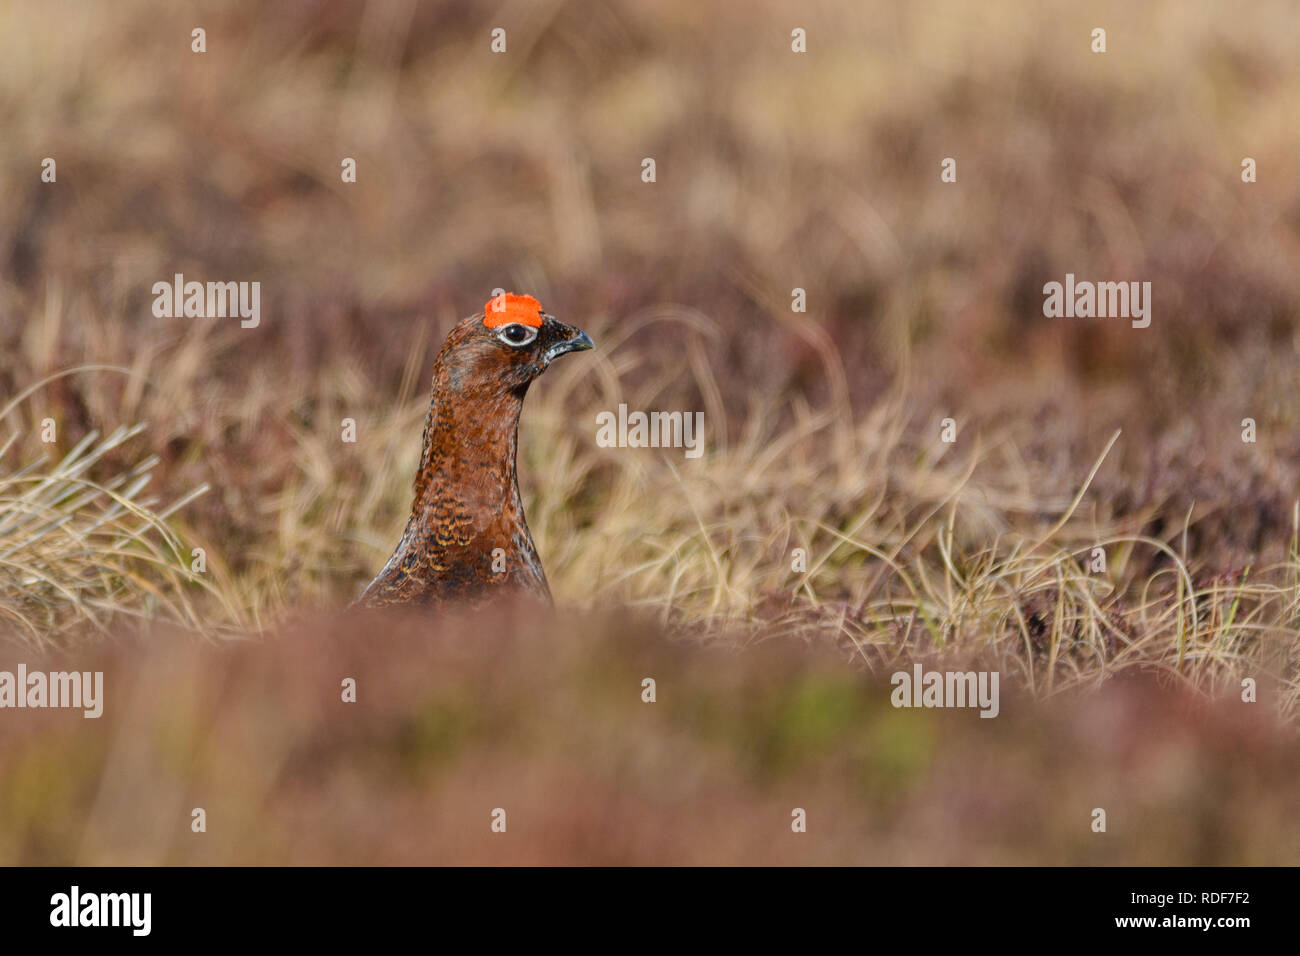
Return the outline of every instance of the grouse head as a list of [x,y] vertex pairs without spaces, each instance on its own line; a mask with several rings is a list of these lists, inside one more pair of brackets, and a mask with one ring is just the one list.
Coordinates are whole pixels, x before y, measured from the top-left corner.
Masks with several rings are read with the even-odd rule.
[[447,375],[447,384],[455,390],[506,393],[521,392],[559,356],[570,352],[594,348],[593,342],[585,332],[560,322],[545,312],[534,296],[502,293],[487,302],[482,313],[462,321],[451,333],[439,359]]
[[496,592],[519,591],[550,601],[547,581],[525,521],[516,476],[516,433],[523,400],[529,386],[559,355],[595,347],[587,334],[548,315],[531,295],[501,294],[488,301],[482,312],[460,322],[448,336],[434,363],[431,402],[425,425],[421,461],[414,482],[414,498],[406,529],[392,557],[357,601],[364,605],[474,603]]

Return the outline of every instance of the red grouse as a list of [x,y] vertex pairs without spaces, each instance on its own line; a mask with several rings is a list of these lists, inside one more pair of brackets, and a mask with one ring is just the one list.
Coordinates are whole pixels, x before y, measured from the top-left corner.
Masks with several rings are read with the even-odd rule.
[[407,526],[394,554],[355,603],[365,606],[477,602],[495,594],[524,593],[550,602],[548,584],[525,520],[516,477],[516,433],[523,401],[529,386],[559,354],[594,348],[590,336],[547,315],[533,296],[502,294],[489,301],[482,312],[460,322],[449,334],[434,364],[431,402],[424,429],[422,458],[414,484],[414,500]]

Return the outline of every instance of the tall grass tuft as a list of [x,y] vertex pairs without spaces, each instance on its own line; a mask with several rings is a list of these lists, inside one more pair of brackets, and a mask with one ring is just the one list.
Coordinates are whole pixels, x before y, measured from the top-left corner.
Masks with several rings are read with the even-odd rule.
[[[241,614],[212,581],[213,569],[194,570],[196,554],[168,522],[184,507],[210,490],[206,483],[167,503],[146,493],[158,456],[150,453],[125,466],[110,466],[148,426],[141,423],[117,428],[104,437],[92,430],[57,462],[47,455],[22,464],[15,461],[19,432],[13,432],[0,445],[0,618],[8,631],[33,646],[56,644],[74,634],[107,633],[110,621],[122,615],[181,624],[205,634],[215,633],[211,616],[200,611],[195,599],[199,593],[212,597],[234,623]],[[16,407],[13,401],[0,414],[0,422]]]

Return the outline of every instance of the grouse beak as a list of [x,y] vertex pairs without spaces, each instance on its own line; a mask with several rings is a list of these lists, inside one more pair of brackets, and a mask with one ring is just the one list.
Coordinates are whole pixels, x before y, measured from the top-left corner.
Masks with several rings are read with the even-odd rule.
[[548,348],[544,354],[544,364],[548,365],[552,360],[560,355],[570,352],[595,349],[594,343],[585,331],[557,323],[561,328],[572,335],[568,338],[554,344]]

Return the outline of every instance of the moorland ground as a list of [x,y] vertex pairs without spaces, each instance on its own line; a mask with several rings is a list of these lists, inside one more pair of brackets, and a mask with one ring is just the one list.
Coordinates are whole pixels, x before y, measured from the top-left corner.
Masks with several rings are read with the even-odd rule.
[[[947,650],[992,657],[1037,692],[1138,667],[1230,695],[1245,675],[1270,683],[1272,709],[1291,717],[1299,697],[1297,517],[1300,196],[1295,173],[1296,11],[1285,3],[1259,3],[1244,17],[1221,5],[917,3],[870,10],[846,4],[666,4],[394,5],[324,1],[300,6],[10,3],[0,15],[0,179],[0,396],[0,609],[17,640],[43,645],[91,638],[117,614],[234,631],[273,624],[300,607],[343,605],[385,560],[406,518],[432,358],[447,329],[498,287],[534,292],[553,313],[590,331],[600,349],[547,372],[524,407],[519,466],[531,526],[559,602],[567,608],[638,607],[682,632],[827,635],[871,665]],[[709,436],[703,457],[596,445],[595,415],[618,406],[704,411]],[[1043,317],[1041,287],[1066,275],[1153,283],[1152,323]],[[155,317],[151,287],[174,276],[262,282],[262,322]],[[508,53],[491,54],[489,30],[508,15]],[[1106,54],[1088,48],[1098,23],[1109,31]],[[790,51],[794,26],[808,30],[808,53]],[[341,158],[357,159],[357,183],[341,182]],[[190,52],[194,26],[207,29],[207,52]],[[957,182],[940,182],[943,158],[957,159]],[[43,158],[57,159],[57,183],[41,182]],[[1258,182],[1241,181],[1243,157],[1257,161]],[[807,312],[790,310],[794,288],[806,290]],[[357,422],[357,442],[342,442],[342,420]],[[643,158],[656,159],[656,182],[642,181]],[[193,548],[204,549],[206,571],[192,575]]]

